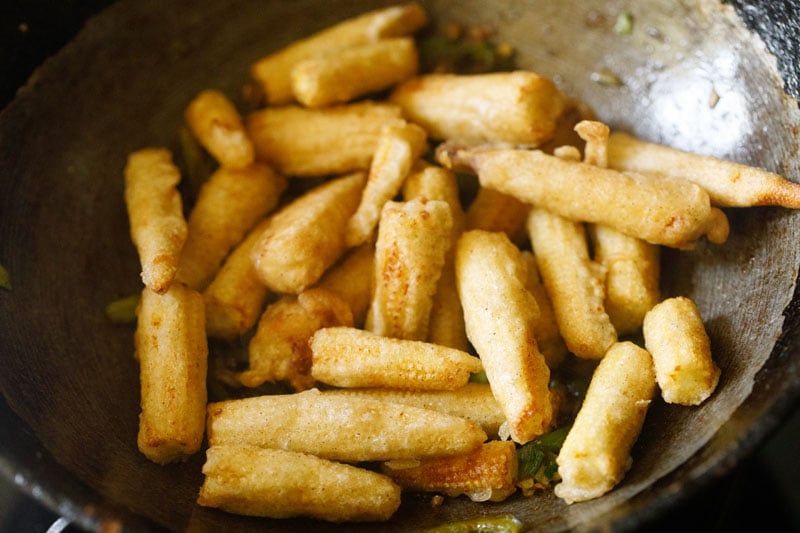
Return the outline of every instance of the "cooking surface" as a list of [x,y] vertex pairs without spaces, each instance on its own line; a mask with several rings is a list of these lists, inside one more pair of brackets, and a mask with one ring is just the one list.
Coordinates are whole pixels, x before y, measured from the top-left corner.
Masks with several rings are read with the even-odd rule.
[[[800,477],[800,465],[796,459],[796,446],[800,441],[800,409],[796,412],[760,450],[755,456],[745,461],[730,474],[713,483],[685,506],[678,508],[651,530],[668,530],[678,526],[706,530],[728,530],[736,527],[762,525],[768,516],[778,531],[800,531],[800,487],[796,482]],[[107,0],[78,1],[70,0],[50,6],[45,2],[13,2],[12,12],[3,19],[4,42],[11,42],[13,46],[3,46],[0,50],[0,63],[3,67],[1,105],[8,103],[17,87],[26,80],[33,68],[58,49],[78,31],[85,18],[111,2]],[[30,531],[46,531],[57,516],[26,495],[19,493],[10,481],[0,477],[0,532]],[[686,521],[691,514],[691,522]]]

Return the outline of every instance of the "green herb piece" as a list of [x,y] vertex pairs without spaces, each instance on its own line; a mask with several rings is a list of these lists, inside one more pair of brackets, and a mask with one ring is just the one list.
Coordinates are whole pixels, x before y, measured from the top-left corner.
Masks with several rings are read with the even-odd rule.
[[512,515],[506,514],[504,515],[481,517],[442,525],[426,530],[426,533],[517,533],[522,531],[522,523]]
[[519,479],[533,479],[537,482],[545,484],[551,482],[557,472],[556,458],[571,426],[564,426],[547,433],[520,447],[517,452],[519,463]]
[[497,44],[492,43],[487,32],[478,28],[465,28],[450,26],[441,31],[422,37],[418,40],[421,68],[422,72],[451,72],[463,74],[472,74],[513,70],[515,66],[515,52],[512,46],[505,43]]
[[633,22],[633,16],[629,13],[625,12],[618,15],[614,26],[614,30],[616,34],[623,35],[627,35],[632,32]]
[[468,382],[476,383],[489,384],[488,378],[486,375],[485,370],[481,370],[471,374]]
[[136,322],[136,316],[135,312],[141,295],[135,294],[114,301],[107,305],[105,309],[105,312],[107,316],[112,322],[120,324],[126,324]]
[[11,287],[10,275],[6,268],[0,263],[0,287],[10,291]]

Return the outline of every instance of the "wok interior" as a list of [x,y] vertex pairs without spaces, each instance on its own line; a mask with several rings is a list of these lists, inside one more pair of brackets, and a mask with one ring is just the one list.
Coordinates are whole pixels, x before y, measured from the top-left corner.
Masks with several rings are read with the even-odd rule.
[[[0,380],[7,402],[29,431],[26,438],[41,445],[69,474],[96,493],[95,517],[136,515],[170,529],[241,530],[252,528],[342,530],[355,528],[300,520],[272,521],[234,516],[193,504],[201,481],[202,453],[185,463],[163,467],[150,463],[137,451],[138,369],[132,354],[132,327],[109,324],[103,312],[106,303],[140,289],[138,261],[130,241],[122,192],[122,171],[128,152],[146,146],[164,145],[177,153],[183,107],[199,90],[214,87],[238,99],[250,62],[300,37],[364,10],[391,3],[356,0],[335,3],[309,0],[256,3],[236,0],[227,2],[121,2],[90,23],[78,40],[40,71],[36,85],[20,97],[2,118],[2,165],[15,179],[2,183],[2,260],[13,276],[14,292],[0,295],[4,368]],[[620,35],[613,30],[619,3],[591,5],[582,1],[423,1],[435,21],[477,24],[496,30],[495,40],[515,46],[518,65],[554,79],[565,92],[590,104],[602,121],[650,140],[763,167],[797,180],[798,106],[784,95],[773,63],[727,8],[714,2],[648,1],[627,5],[635,23],[631,35]],[[594,527],[674,494],[676,484],[688,483],[719,462],[766,407],[758,404],[749,415],[733,414],[749,395],[755,377],[778,340],[797,274],[799,221],[795,212],[777,208],[730,209],[731,237],[725,245],[700,244],[694,251],[665,251],[662,264],[664,296],[683,294],[694,298],[705,320],[722,376],[716,395],[701,407],[685,408],[654,402],[634,454],[634,465],[619,488],[599,500],[568,506],[548,492],[532,498],[513,497],[501,504],[476,504],[453,498],[435,509],[425,497],[407,496],[392,523],[360,526],[365,530],[414,530],[481,514],[511,513],[536,530]],[[608,86],[592,81],[592,72],[611,71],[623,84]],[[755,396],[779,378],[779,366],[757,382]],[[66,487],[51,470],[42,474],[55,492]],[[797,366],[797,355],[789,352],[780,364]],[[784,353],[799,335],[790,329]]]

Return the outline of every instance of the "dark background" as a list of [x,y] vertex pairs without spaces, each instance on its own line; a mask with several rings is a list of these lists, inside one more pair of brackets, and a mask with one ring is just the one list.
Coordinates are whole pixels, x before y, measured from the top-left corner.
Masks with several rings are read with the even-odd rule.
[[[800,531],[800,409],[797,405],[784,422],[752,456],[743,461],[727,475],[712,482],[688,503],[674,509],[664,518],[646,529],[650,531],[734,531],[753,528],[765,528],[771,531]],[[111,4],[113,0],[62,0],[58,2],[43,0],[2,0],[0,11],[0,109],[4,108],[37,67],[69,41],[80,29],[86,19]],[[0,478],[0,533],[45,532],[59,517],[34,499],[18,490],[11,479]],[[762,30],[757,11],[740,9],[741,3],[734,0],[733,4],[739,9],[746,23],[757,32]],[[798,67],[796,60],[793,64],[780,64],[779,68],[785,73]],[[767,47],[780,46],[765,35]],[[797,87],[788,83],[787,92],[796,93]],[[74,531],[75,527],[67,527],[66,531]],[[796,81],[796,74],[788,76]],[[793,57],[800,57],[799,51]]]

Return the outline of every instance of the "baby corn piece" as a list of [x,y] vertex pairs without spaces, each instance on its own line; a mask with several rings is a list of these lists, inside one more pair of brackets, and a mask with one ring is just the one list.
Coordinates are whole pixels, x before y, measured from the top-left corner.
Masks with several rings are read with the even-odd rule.
[[257,159],[265,162],[283,174],[296,177],[312,177],[346,173],[369,168],[380,138],[383,126],[389,124],[404,124],[399,107],[389,104],[366,101],[322,109],[308,109],[297,106],[270,107],[253,112],[245,117],[246,129],[253,143]]
[[[660,299],[659,281],[660,269],[660,246],[624,234],[613,228],[602,225],[589,225],[587,230],[594,248],[594,260],[603,266],[606,273],[605,282],[605,309],[619,335],[631,334],[640,330],[645,315]],[[575,129],[585,142],[585,162],[605,168],[608,162],[607,151],[609,128],[600,122],[584,120],[575,125]]]
[[472,230],[464,233],[458,242],[455,261],[457,284],[464,312],[467,335],[480,357],[493,392],[505,413],[511,438],[518,443],[524,443],[549,430],[553,416],[549,387],[550,371],[537,345],[533,326],[539,313],[536,302],[525,287],[526,270],[518,248],[503,233]]
[[409,3],[375,10],[347,19],[305,38],[297,40],[285,48],[261,58],[251,66],[251,75],[260,85],[266,97],[267,102],[272,105],[289,103],[293,99],[291,73],[296,64],[306,59],[321,55],[334,55],[347,48],[367,44],[383,38],[396,37],[413,34],[427,24],[428,17],[424,9],[418,3]]
[[205,330],[203,300],[199,293],[175,282],[165,294],[158,294],[145,287],[137,309],[137,325],[134,337],[136,355],[140,366],[141,410],[139,422],[138,445],[140,451],[150,460],[160,464],[164,464],[184,459],[200,449],[205,429],[207,357],[208,351]]
[[394,461],[386,462],[381,465],[381,472],[388,476],[405,490],[433,492],[438,492],[453,497],[467,495],[472,501],[502,501],[515,492],[518,468],[516,447],[513,442],[493,440],[485,443],[478,449],[467,454],[411,461]]
[[743,207],[759,205],[775,205],[791,208],[800,208],[800,185],[789,180],[780,175],[761,169],[705,155],[695,154],[662,145],[647,142],[621,132],[613,132],[609,139],[609,166],[617,170],[637,172],[687,179],[702,187],[710,196],[712,204],[724,207]]
[[249,369],[239,374],[239,379],[245,386],[256,387],[267,381],[287,381],[297,391],[311,388],[315,384],[310,374],[312,359],[308,341],[315,331],[323,327],[336,326],[352,326],[353,320],[352,313],[347,303],[335,294],[324,289],[314,288],[302,292],[296,296],[286,295],[268,306],[259,321],[257,329],[249,344]]
[[242,242],[233,249],[203,293],[206,315],[206,331],[209,337],[227,340],[233,340],[249,331],[256,323],[263,310],[269,291],[259,278],[251,258],[252,250],[271,221],[267,218],[258,223],[248,234]]
[[254,446],[230,444],[213,446],[208,449],[202,472],[205,476],[197,501],[199,505],[221,509],[227,512],[251,516],[276,518],[309,517],[336,522],[386,521],[394,514],[401,502],[401,489],[388,477],[366,469],[330,461],[306,454],[274,449],[265,449]]
[[720,370],[712,359],[710,340],[703,325],[702,318],[694,302],[687,297],[673,297],[665,300],[653,307],[644,318],[643,331],[646,348],[652,355],[655,366],[657,381],[661,391],[661,396],[666,402],[684,405],[698,405],[708,398],[716,388],[720,374]]
[[276,292],[296,294],[316,283],[327,269],[337,261],[346,251],[344,229],[346,222],[353,214],[358,204],[365,177],[361,171],[346,176],[334,179],[316,187],[284,207],[272,217],[271,222],[252,251],[252,259],[259,277],[268,288]]
[[458,185],[455,174],[449,169],[431,164],[419,160],[403,183],[402,190],[404,200],[408,201],[413,199],[440,200],[445,202],[449,205],[453,222],[452,227],[452,240],[454,244],[465,228],[465,215],[460,201]]
[[451,244],[452,217],[447,203],[442,201],[411,200],[407,202],[387,202],[382,212],[375,250],[375,270],[372,300],[366,321],[366,329],[383,336],[402,339],[425,340],[428,334],[428,328],[433,299]]
[[308,107],[322,107],[349,102],[355,98],[386,89],[417,74],[419,69],[419,61],[414,39],[409,36],[383,39],[343,49],[333,54],[320,55],[298,62],[291,71],[292,92],[296,100]]
[[588,231],[594,248],[594,260],[602,266],[606,272],[605,285],[605,309],[620,336],[634,333],[640,329],[646,313],[660,301],[660,247],[642,240],[628,236],[606,226],[590,225]]
[[309,341],[312,354],[311,374],[317,381],[339,387],[381,387],[424,390],[452,390],[465,386],[471,374],[480,371],[482,367],[480,359],[462,351],[421,341],[390,338],[355,328],[331,327],[318,330]]
[[367,181],[358,208],[347,224],[346,237],[348,246],[357,246],[369,239],[378,222],[383,206],[400,192],[403,182],[408,175],[417,159],[427,148],[427,141],[425,133],[420,127],[410,123],[399,125],[388,125],[383,128],[370,167]]
[[181,254],[176,279],[197,290],[203,290],[211,280],[230,251],[259,220],[276,206],[281,195],[287,186],[286,178],[276,173],[266,165],[255,164],[243,169],[221,167],[202,185],[196,202],[188,218],[188,235]]
[[551,301],[541,280],[535,256],[529,251],[523,251],[521,254],[527,268],[527,274],[525,282],[525,287],[536,300],[539,311],[539,315],[534,324],[534,331],[539,349],[544,356],[547,364],[551,370],[555,368],[562,362],[568,351],[560,332]]
[[489,188],[481,187],[467,209],[466,216],[466,228],[506,233],[513,243],[522,243],[525,239],[525,223],[530,206],[513,196]]
[[434,296],[428,326],[428,341],[464,351],[468,351],[469,345],[466,334],[461,303],[458,294],[455,277],[454,264],[455,243],[463,231],[465,223],[465,215],[462,208],[455,174],[448,169],[420,162],[415,169],[406,179],[403,185],[403,195],[406,200],[417,198],[446,201],[449,206],[453,221],[450,245]]
[[720,209],[712,207],[707,193],[700,187],[686,180],[624,173],[579,162],[570,161],[535,150],[521,150],[483,147],[470,149],[462,149],[442,145],[437,150],[437,157],[444,166],[471,169],[478,174],[481,185],[512,195],[525,202],[550,211],[568,219],[608,225],[626,234],[644,239],[649,242],[680,248],[690,248],[697,239],[704,236],[714,243],[722,243],[727,239],[729,228],[727,217]]
[[375,253],[374,246],[370,241],[346,253],[347,255],[340,262],[328,269],[315,286],[335,293],[347,302],[352,312],[354,326],[359,327],[363,326],[371,300],[371,294],[373,282]]
[[579,222],[574,222],[539,208],[532,208],[528,218],[527,227],[543,284],[550,299],[561,335],[570,352],[579,357],[593,359],[602,358],[607,350],[617,339],[617,333],[604,307],[605,294],[602,273],[599,266],[590,259],[584,226]]
[[125,180],[125,201],[128,212],[131,238],[137,250],[142,268],[141,276],[145,286],[160,294],[166,292],[174,280],[182,248],[187,236],[187,223],[182,212],[182,200],[177,186],[181,178],[179,170],[172,162],[172,155],[168,150],[159,148],[145,148],[130,154],[124,170]]
[[651,400],[655,390],[655,375],[652,358],[647,351],[629,342],[615,343],[600,362],[592,377],[583,403],[557,457],[558,471],[563,481],[555,486],[555,494],[569,503],[589,500],[603,495],[621,481],[632,462],[630,451],[640,432]]
[[365,398],[337,396],[327,396],[315,388],[299,393],[283,395],[268,395],[213,403],[208,406],[208,439],[210,446],[235,443],[313,454],[323,458],[347,462],[380,461],[395,459],[414,459],[465,453],[477,449],[488,437],[476,422],[431,410]]
[[551,80],[527,71],[516,71],[473,75],[443,74],[429,74],[412,78],[398,85],[388,99],[403,108],[404,116],[423,127],[432,138],[440,140],[447,139],[466,144],[478,144],[488,142],[502,142],[537,146],[554,136],[558,119],[567,107],[568,101]]
[[241,116],[232,102],[220,90],[202,90],[188,105],[184,113],[186,122],[191,132],[202,146],[223,166],[238,169],[246,168],[252,164],[255,156],[253,146],[245,130]]
[[357,396],[408,405],[437,411],[474,421],[479,424],[490,438],[497,438],[500,426],[505,420],[505,416],[500,405],[495,398],[488,384],[470,382],[465,385],[454,390],[440,391],[404,390],[399,389],[377,388],[335,389],[324,391],[323,395],[330,395]]

